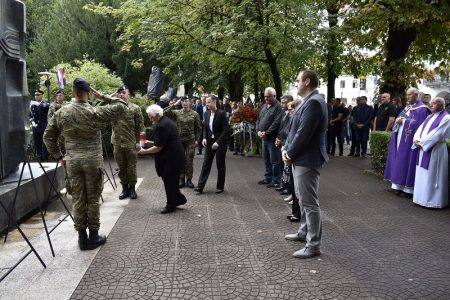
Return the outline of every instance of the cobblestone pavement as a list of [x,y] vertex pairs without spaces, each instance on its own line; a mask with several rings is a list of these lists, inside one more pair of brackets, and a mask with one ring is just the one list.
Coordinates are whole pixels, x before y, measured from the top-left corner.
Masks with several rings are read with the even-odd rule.
[[[323,213],[323,255],[313,259],[299,260],[292,257],[292,253],[302,247],[301,243],[284,241],[284,234],[296,232],[298,223],[291,223],[285,218],[291,209],[275,191],[257,184],[263,173],[263,161],[259,158],[247,158],[228,155],[226,193],[219,195],[214,194],[216,172],[212,172],[204,194],[196,196],[190,189],[183,188],[189,203],[172,215],[161,215],[158,210],[164,205],[165,197],[161,180],[156,177],[152,159],[140,160],[140,170],[145,178],[139,189],[139,199],[130,202],[110,234],[106,245],[101,249],[74,293],[72,299],[335,299],[377,298],[382,299],[450,299],[450,210],[429,210],[414,205],[411,198],[399,197],[389,191],[389,185],[376,177],[363,171],[369,168],[369,161],[357,158],[335,157],[322,171],[320,197]],[[195,179],[198,176],[202,157],[197,156],[195,162]]]

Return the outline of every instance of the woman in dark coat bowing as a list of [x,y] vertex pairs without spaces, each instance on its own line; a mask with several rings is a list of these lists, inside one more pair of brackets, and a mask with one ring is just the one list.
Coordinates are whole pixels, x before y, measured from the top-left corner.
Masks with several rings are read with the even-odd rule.
[[180,192],[178,182],[182,168],[184,164],[184,154],[182,145],[176,125],[173,121],[163,115],[163,109],[157,105],[150,105],[146,111],[150,119],[154,125],[154,142],[148,142],[147,145],[153,145],[148,149],[141,149],[138,154],[155,154],[155,167],[158,176],[162,177],[166,193],[167,201],[166,207],[160,210],[162,214],[174,212],[177,206],[183,205],[187,202],[186,197]]

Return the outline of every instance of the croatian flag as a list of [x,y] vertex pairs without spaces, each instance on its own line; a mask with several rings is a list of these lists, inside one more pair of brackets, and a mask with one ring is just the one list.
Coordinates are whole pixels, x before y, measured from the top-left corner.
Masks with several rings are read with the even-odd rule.
[[58,83],[58,85],[61,90],[64,89],[64,88],[66,84],[65,71],[65,67],[63,67],[59,69],[56,74],[56,78]]

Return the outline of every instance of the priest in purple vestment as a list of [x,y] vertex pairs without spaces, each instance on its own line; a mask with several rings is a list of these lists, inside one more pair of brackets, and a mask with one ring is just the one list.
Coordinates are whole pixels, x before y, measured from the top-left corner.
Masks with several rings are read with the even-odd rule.
[[414,190],[415,174],[416,164],[419,152],[419,149],[412,150],[413,138],[415,133],[418,128],[424,121],[430,113],[429,108],[422,102],[418,100],[419,91],[415,88],[409,88],[407,91],[408,104],[396,119],[391,138],[389,148],[384,176],[384,179],[391,181],[393,190],[398,194],[402,193],[413,194]]

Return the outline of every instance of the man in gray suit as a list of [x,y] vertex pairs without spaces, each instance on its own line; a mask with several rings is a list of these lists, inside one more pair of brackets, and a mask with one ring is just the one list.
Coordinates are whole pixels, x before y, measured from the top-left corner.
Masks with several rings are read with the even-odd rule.
[[328,115],[326,102],[323,97],[318,93],[317,88],[319,81],[317,75],[313,71],[305,70],[298,75],[297,80],[297,93],[303,98],[303,102],[296,110],[292,118],[292,122],[288,137],[282,152],[283,159],[285,163],[293,165],[293,172],[295,192],[299,200],[302,213],[300,227],[297,233],[285,235],[286,240],[306,242],[305,247],[295,252],[293,255],[298,258],[307,258],[317,256],[321,254],[320,250],[322,229],[321,214],[318,196],[320,169],[328,160],[328,156],[326,152],[326,133],[328,122]]

